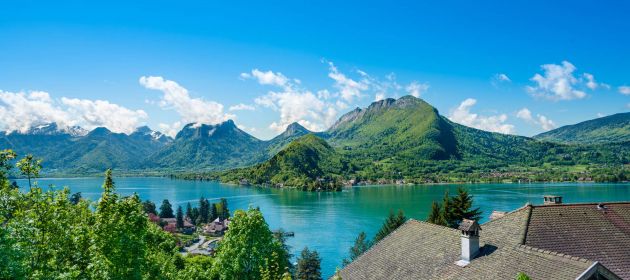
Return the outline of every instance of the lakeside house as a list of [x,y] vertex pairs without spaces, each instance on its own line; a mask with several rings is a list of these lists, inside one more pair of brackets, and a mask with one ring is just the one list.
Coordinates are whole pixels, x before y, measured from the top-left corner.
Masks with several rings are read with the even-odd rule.
[[[172,233],[177,233],[177,218],[160,218],[156,215],[150,212],[148,215],[149,220],[159,225],[163,223],[162,230]],[[190,218],[186,217],[184,220],[184,226],[180,230],[181,233],[188,234],[193,234],[196,229],[195,225],[191,222]]]
[[544,205],[528,205],[508,213],[495,213],[493,219],[481,225],[472,220],[464,220],[457,229],[437,225],[411,219],[339,272],[343,280],[364,279],[513,279],[521,272],[534,279],[630,279],[630,202],[599,204],[595,203],[563,204],[561,197],[546,196]]
[[215,220],[207,224],[203,227],[203,233],[215,236],[219,235],[223,235],[228,228],[230,221],[229,219],[224,219],[216,218]]

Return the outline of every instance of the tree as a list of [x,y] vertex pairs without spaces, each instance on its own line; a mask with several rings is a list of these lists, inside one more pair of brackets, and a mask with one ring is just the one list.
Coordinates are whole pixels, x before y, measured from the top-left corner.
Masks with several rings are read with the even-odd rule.
[[218,219],[217,206],[214,202],[210,207],[209,219],[210,221],[214,221],[217,217]]
[[456,228],[459,224],[453,214],[452,201],[452,199],[450,198],[448,190],[446,191],[445,191],[442,203],[441,215],[441,219],[445,221],[447,226],[451,227]]
[[20,171],[22,175],[27,176],[30,190],[32,188],[31,179],[39,177],[39,173],[41,169],[41,159],[35,159],[30,153],[22,159],[18,161],[17,166]]
[[183,211],[181,206],[178,206],[176,214],[176,225],[178,229],[180,229],[184,227],[184,222]]
[[479,208],[472,209],[473,199],[472,195],[469,194],[465,188],[459,187],[458,190],[458,194],[452,198],[453,218],[456,220],[453,222],[458,224],[464,219],[479,221],[481,216],[481,212]]
[[209,203],[207,199],[206,199],[202,196],[199,201],[199,214],[201,218],[201,222],[203,223],[207,223],[208,221],[209,207]]
[[367,251],[370,247],[370,242],[367,238],[365,232],[361,232],[357,237],[355,240],[354,245],[350,248],[349,252],[349,256],[350,260],[346,259],[343,260],[343,264],[344,266],[356,260],[360,256]]
[[70,201],[73,205],[77,205],[80,201],[82,198],[81,192],[77,192],[73,194],[72,194],[70,198]]
[[186,211],[185,213],[187,218],[191,219],[192,217],[192,207],[190,203],[191,202],[188,202],[186,207]]
[[155,215],[157,215],[156,204],[149,200],[144,200],[146,201],[142,202],[144,212],[147,214],[151,213]]
[[306,246],[302,251],[299,258],[298,257],[296,272],[296,279],[303,280],[321,280],[321,259],[316,251],[310,251]]
[[168,199],[164,199],[161,206],[160,205],[160,210],[159,217],[162,218],[174,218],[174,216],[172,206],[169,201]]
[[230,228],[226,233],[218,247],[213,267],[213,271],[219,279],[238,279],[245,280],[262,278],[261,271],[266,267],[275,267],[276,271],[281,269],[282,273],[273,275],[282,275],[286,269],[282,267],[288,260],[283,250],[281,245],[274,237],[263,217],[261,212],[255,209],[250,209],[246,211],[240,210],[235,212],[230,224]]
[[427,221],[427,222],[432,223],[438,225],[447,226],[447,222],[444,218],[443,211],[441,206],[439,202],[433,201],[431,209],[431,211],[428,216]]
[[194,223],[196,225],[200,223],[200,222],[197,221],[200,219],[199,210],[197,207],[194,207],[191,212],[191,216],[190,218],[193,224]]
[[11,161],[16,158],[16,153],[11,150],[7,149],[3,150],[0,150],[0,185],[1,188],[4,185],[8,185],[8,175],[9,171],[13,168]]
[[373,244],[377,243],[388,235],[395,230],[400,226],[405,223],[407,219],[404,215],[403,211],[399,210],[397,215],[391,210],[387,219],[386,219],[381,228],[377,233],[374,239]]
[[224,220],[230,217],[230,216],[227,199],[223,198],[221,198],[216,208],[217,208],[217,214],[220,219],[220,220]]
[[136,194],[129,197],[121,198],[116,194],[111,170],[107,170],[103,187],[104,191],[96,209],[94,226],[94,242],[90,248],[91,262],[89,272],[92,279],[141,279],[146,259],[146,249],[145,239],[150,222],[146,217],[140,200]]

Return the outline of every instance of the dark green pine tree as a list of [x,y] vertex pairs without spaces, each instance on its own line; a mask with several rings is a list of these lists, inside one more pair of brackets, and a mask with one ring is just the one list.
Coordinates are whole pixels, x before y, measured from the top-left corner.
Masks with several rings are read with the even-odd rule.
[[431,211],[428,216],[427,221],[427,222],[438,225],[447,226],[447,222],[444,218],[441,205],[437,202],[433,200]]
[[160,208],[159,218],[174,218],[174,216],[172,206],[169,201],[168,199],[164,199]]
[[203,197],[201,197],[199,201],[199,210],[202,224],[203,223],[207,223],[208,221],[209,208],[209,204],[208,200]]
[[214,221],[217,217],[218,219],[217,206],[215,203],[212,203],[210,207],[209,219],[210,221]]
[[450,227],[455,228],[459,225],[459,221],[454,216],[453,212],[452,199],[449,195],[449,191],[445,191],[441,207],[441,214],[442,218],[446,224],[446,226]]
[[184,227],[184,218],[183,211],[181,206],[178,206],[176,214],[176,227],[180,229]]
[[299,258],[298,257],[296,272],[296,280],[322,280],[321,271],[321,259],[316,251],[310,251],[306,246],[302,251]]
[[365,232],[361,232],[357,237],[355,240],[354,245],[350,248],[349,253],[349,260],[344,258],[343,262],[343,266],[347,265],[353,261],[355,261],[360,256],[367,251],[370,247],[370,242],[367,238]]
[[193,224],[194,223],[195,225],[199,224],[196,222],[200,219],[199,210],[197,207],[194,207],[191,212],[191,214],[190,218]]
[[145,213],[147,214],[151,213],[157,215],[156,204],[149,200],[144,200],[146,201],[142,202],[143,208]]
[[399,210],[397,215],[391,210],[387,219],[386,219],[381,228],[377,233],[374,239],[373,244],[377,243],[406,222],[407,219],[404,214],[402,210]]
[[227,199],[223,198],[221,198],[219,203],[220,207],[216,207],[218,208],[218,215],[221,220],[224,220],[230,217],[230,213],[229,211]]
[[472,220],[479,221],[481,216],[481,212],[479,208],[472,209],[473,198],[465,188],[459,187],[458,190],[458,194],[452,198],[452,212],[454,220],[453,222],[459,225],[463,219],[467,219]]
[[185,216],[189,218],[190,219],[192,219],[192,207],[190,203],[191,202],[188,202],[186,208]]

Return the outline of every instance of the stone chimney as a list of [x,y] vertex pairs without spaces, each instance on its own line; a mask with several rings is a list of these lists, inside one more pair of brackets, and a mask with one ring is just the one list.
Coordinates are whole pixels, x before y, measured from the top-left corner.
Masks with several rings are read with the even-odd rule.
[[549,195],[545,195],[544,198],[544,205],[562,204],[562,198],[561,196]]
[[466,266],[479,252],[479,232],[481,228],[477,222],[473,220],[464,219],[460,224],[458,229],[461,231],[461,260],[455,263],[460,266]]

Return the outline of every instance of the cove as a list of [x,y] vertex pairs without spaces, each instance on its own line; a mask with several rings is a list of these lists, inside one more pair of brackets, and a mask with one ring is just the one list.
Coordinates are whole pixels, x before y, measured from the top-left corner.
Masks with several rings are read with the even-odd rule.
[[[630,183],[609,184],[591,183],[492,184],[426,185],[403,186],[395,185],[363,186],[347,188],[340,192],[330,192],[312,193],[292,190],[269,189],[253,187],[244,187],[221,184],[216,182],[176,180],[158,177],[115,177],[116,191],[122,195],[138,194],[142,200],[148,199],[154,201],[158,207],[163,199],[168,199],[176,207],[180,205],[184,208],[189,201],[194,207],[198,202],[199,197],[203,196],[214,202],[223,197],[227,199],[231,211],[259,206],[272,230],[282,228],[287,231],[295,232],[295,237],[288,238],[288,244],[292,247],[294,256],[305,246],[318,251],[322,259],[322,271],[325,278],[329,277],[341,263],[359,232],[365,231],[369,238],[373,237],[390,210],[402,209],[409,218],[425,220],[433,200],[441,200],[446,190],[454,194],[458,186],[465,186],[474,197],[475,207],[480,207],[483,212],[482,223],[487,220],[493,210],[510,211],[520,207],[527,203],[542,204],[542,195],[549,194],[562,196],[565,203],[622,201],[630,201]],[[103,178],[46,178],[37,180],[40,187],[59,189],[68,186],[72,193],[81,192],[83,197],[95,201],[100,197]],[[17,180],[23,191],[29,189],[26,180]]]

